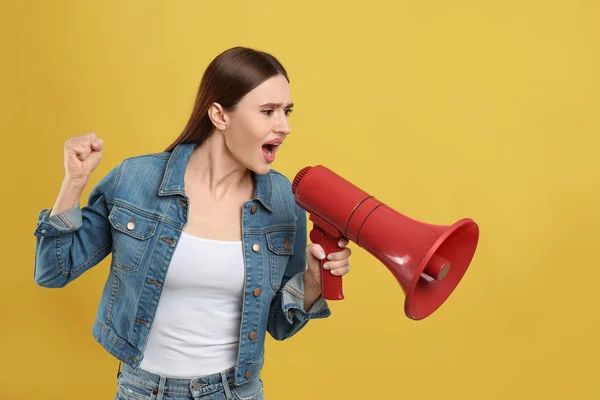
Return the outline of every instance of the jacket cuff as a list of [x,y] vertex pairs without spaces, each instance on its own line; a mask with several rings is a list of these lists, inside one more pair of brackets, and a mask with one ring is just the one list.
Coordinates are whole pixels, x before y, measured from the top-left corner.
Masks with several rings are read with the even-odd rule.
[[301,272],[292,277],[285,285],[282,290],[282,305],[285,317],[290,324],[294,323],[292,318],[296,317],[299,321],[303,322],[307,320],[314,319],[325,318],[331,315],[331,312],[325,299],[323,299],[320,295],[308,311],[304,310],[304,272]]
[[77,205],[62,212],[49,217],[52,209],[44,209],[39,213],[38,220],[38,225],[34,234],[37,236],[58,236],[64,233],[72,232],[78,230],[82,225],[82,214],[79,203]]

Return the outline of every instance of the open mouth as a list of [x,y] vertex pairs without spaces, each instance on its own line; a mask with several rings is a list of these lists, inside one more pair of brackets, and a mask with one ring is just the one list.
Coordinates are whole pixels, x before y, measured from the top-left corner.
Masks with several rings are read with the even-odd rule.
[[263,145],[263,150],[269,155],[271,155],[276,152],[276,151],[279,146],[279,144],[265,144],[267,145]]
[[282,142],[276,142],[274,143],[264,144],[262,147],[263,153],[266,161],[270,163],[274,161],[275,157],[275,155],[281,143]]

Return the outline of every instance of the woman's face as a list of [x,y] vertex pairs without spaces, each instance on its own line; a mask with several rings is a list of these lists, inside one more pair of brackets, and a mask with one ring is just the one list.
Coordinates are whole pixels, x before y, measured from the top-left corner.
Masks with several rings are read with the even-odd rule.
[[233,112],[225,112],[226,128],[223,132],[227,145],[233,156],[239,163],[258,174],[264,174],[268,173],[279,147],[290,132],[289,117],[292,105],[289,83],[283,75],[278,75],[267,80],[243,97]]

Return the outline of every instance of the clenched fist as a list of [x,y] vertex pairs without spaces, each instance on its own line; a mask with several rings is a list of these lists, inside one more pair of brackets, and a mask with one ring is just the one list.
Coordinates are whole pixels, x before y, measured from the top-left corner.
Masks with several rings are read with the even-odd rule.
[[85,185],[90,175],[99,164],[103,153],[103,141],[95,135],[95,133],[88,134],[68,139],[65,143],[64,152],[65,179],[72,182],[77,182]]

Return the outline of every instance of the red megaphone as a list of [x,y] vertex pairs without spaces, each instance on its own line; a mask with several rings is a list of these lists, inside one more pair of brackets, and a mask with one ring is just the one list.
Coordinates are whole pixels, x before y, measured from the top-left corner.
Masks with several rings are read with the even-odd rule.
[[[396,211],[325,167],[320,165],[306,167],[297,173],[292,185],[296,203],[309,213],[313,226],[310,235],[311,242],[321,245],[327,254],[340,250],[337,244],[340,238],[346,237],[379,259],[395,277],[402,288],[406,297],[404,307],[406,316],[415,320],[423,319],[438,309],[451,294],[465,273],[474,255],[479,239],[479,226],[471,219],[462,219],[450,226],[428,224],[414,220]],[[322,269],[322,297],[328,300],[343,300],[342,278]]]

